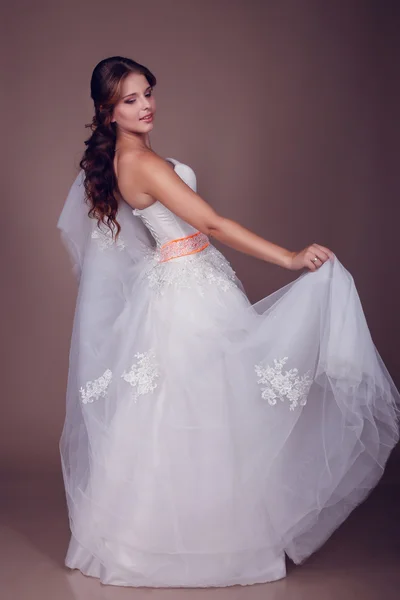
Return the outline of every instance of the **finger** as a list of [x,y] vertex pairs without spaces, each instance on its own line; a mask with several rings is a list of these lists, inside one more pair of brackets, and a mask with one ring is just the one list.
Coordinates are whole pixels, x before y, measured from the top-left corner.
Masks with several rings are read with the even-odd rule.
[[322,251],[318,251],[318,254],[315,255],[319,258],[319,264],[317,261],[317,265],[320,266],[325,263],[325,262],[329,260],[329,255],[325,254],[322,256],[321,257]]
[[[312,261],[314,265],[319,266],[327,259],[320,250],[318,250],[313,246],[312,246],[308,249],[307,254],[307,258]],[[316,258],[319,260],[314,260]]]
[[321,251],[325,252],[330,258],[332,258],[334,257],[334,253],[328,248],[319,244],[315,243],[312,245],[314,246]]
[[329,259],[329,253],[325,251],[324,247],[321,246],[317,244],[313,244],[311,252],[313,252],[315,256],[319,258],[322,263]]
[[311,250],[313,251],[310,251],[311,256],[308,257],[308,259],[314,266],[314,270],[318,269],[325,262],[330,258],[327,255],[323,256],[321,251]]
[[312,260],[312,258],[308,258],[310,259],[307,259],[307,263],[306,265],[309,269],[311,271],[316,271],[317,269],[317,267],[315,261]]

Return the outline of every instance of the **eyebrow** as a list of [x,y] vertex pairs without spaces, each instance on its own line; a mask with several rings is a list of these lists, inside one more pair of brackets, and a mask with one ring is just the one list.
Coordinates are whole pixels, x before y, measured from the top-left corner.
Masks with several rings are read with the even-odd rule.
[[[129,96],[137,95],[137,93],[136,92],[128,94],[121,98],[123,99]],[[153,86],[149,85],[145,90],[146,91]]]

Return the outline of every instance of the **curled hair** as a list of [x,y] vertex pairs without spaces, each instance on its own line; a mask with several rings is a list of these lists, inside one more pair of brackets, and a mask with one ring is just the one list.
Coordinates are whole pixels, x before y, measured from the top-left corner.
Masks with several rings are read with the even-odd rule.
[[144,74],[150,86],[155,86],[156,78],[146,67],[128,58],[117,56],[104,59],[97,64],[93,71],[90,84],[91,96],[94,103],[95,113],[91,123],[84,125],[92,130],[91,136],[85,142],[86,148],[79,165],[85,172],[84,182],[86,201],[91,207],[87,215],[91,218],[97,218],[99,227],[101,222],[109,227],[113,236],[115,227],[117,228],[116,238],[122,229],[116,218],[118,210],[118,202],[114,195],[114,191],[118,188],[113,166],[116,138],[116,123],[111,122],[114,107],[120,98],[120,91],[123,80],[131,73]]

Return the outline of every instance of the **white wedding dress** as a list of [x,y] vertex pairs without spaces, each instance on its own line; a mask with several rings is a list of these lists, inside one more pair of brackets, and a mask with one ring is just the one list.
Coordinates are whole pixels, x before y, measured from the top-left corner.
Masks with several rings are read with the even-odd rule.
[[[81,248],[60,219],[59,226],[73,258],[79,286],[71,346],[66,416],[60,446],[71,533],[65,564],[108,584],[126,586],[177,587],[227,586],[272,581],[286,576],[285,554],[298,564],[319,548],[378,482],[389,454],[398,440],[399,394],[372,341],[353,279],[335,256],[315,272],[308,272],[252,306],[227,259],[205,237],[158,201],[146,209],[133,210],[123,201],[116,217],[123,226],[117,243],[96,221],[83,216],[80,224],[75,209],[71,221],[79,232]],[[170,158],[178,175],[195,191],[197,178],[189,166]],[[142,255],[132,247],[141,238]]]

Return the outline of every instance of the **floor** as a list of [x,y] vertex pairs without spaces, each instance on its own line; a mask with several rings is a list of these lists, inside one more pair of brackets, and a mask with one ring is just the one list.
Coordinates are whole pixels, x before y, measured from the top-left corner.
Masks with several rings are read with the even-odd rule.
[[123,588],[103,585],[99,581],[66,568],[63,561],[69,537],[63,488],[60,475],[36,477],[14,476],[3,479],[0,497],[0,555],[0,600],[124,600],[129,598],[160,600],[259,600],[394,600],[400,598],[400,485],[398,475],[399,465],[395,464],[386,472],[382,481],[363,504],[357,508],[321,549],[300,566],[295,566],[288,561],[288,574],[285,579],[268,584],[214,589],[154,589]]

